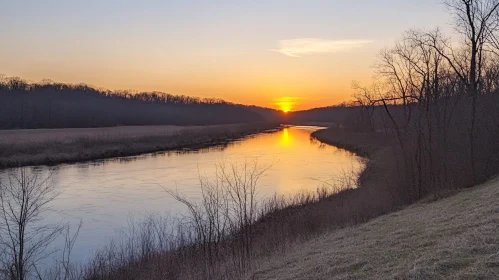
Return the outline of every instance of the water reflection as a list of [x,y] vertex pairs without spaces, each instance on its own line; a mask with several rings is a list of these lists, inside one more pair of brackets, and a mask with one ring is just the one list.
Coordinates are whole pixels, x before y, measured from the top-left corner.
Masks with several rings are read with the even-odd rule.
[[292,140],[289,134],[289,127],[288,129],[287,127],[282,130],[282,134],[280,138],[280,142],[282,146],[286,147],[291,145],[292,144],[291,142]]
[[318,146],[319,149],[325,149],[328,145],[324,143],[321,142],[314,137],[312,136],[310,136],[310,144]]

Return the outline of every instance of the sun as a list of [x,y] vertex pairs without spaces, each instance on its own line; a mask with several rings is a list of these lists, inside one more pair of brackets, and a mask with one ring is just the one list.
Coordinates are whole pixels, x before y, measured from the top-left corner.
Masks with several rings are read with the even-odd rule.
[[289,106],[281,105],[281,106],[280,110],[285,113],[287,113],[291,111],[291,106]]
[[295,104],[295,98],[287,97],[279,97],[275,103],[276,105],[279,109],[280,110],[285,113],[291,112]]

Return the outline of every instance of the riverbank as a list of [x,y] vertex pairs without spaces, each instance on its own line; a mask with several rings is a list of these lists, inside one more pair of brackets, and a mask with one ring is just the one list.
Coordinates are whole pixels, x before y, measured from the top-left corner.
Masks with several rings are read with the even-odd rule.
[[185,149],[195,149],[226,144],[232,141],[246,137],[250,135],[278,128],[276,124],[259,123],[255,124],[221,125],[207,126],[130,126],[102,128],[54,129],[6,130],[0,130],[0,169],[4,168],[35,165],[52,165],[66,163],[81,162],[127,156],[134,156],[154,152]]
[[330,128],[316,131],[310,135],[321,142],[347,150],[363,157],[370,157],[377,151],[389,144],[387,137],[380,133],[369,133],[348,131],[342,128],[336,127],[328,127]]
[[279,254],[260,262],[261,266],[249,275],[247,279],[425,279],[499,279],[499,206],[499,177],[482,185],[462,191],[453,196],[433,202],[420,202],[400,211],[385,215],[363,224],[325,233],[307,242],[297,243],[284,254]]
[[[330,128],[315,132],[311,136],[321,142],[337,146],[367,158],[366,167],[359,177],[360,188],[341,192],[323,201],[302,206],[297,212],[303,216],[306,212],[323,214],[326,208],[330,214],[323,220],[330,225],[323,227],[320,234],[306,242],[293,243],[285,254],[278,254],[258,261],[257,268],[248,274],[248,279],[381,279],[460,279],[465,278],[496,279],[499,275],[499,240],[496,233],[499,227],[497,203],[499,199],[499,177],[474,188],[458,191],[464,187],[459,185],[445,193],[434,193],[420,200],[409,200],[396,183],[397,167],[393,164],[396,144],[382,133],[360,133],[338,128]],[[289,216],[289,209],[285,209],[277,216]]]
[[[359,177],[360,188],[341,192],[323,201],[302,206],[293,213],[288,209],[279,212],[276,221],[292,215],[299,216],[328,216],[321,220],[330,226],[315,224],[318,234],[303,242],[294,242],[285,252],[257,260],[254,270],[247,274],[246,279],[461,279],[495,279],[499,277],[499,239],[496,233],[499,228],[499,205],[499,177],[474,188],[446,193],[446,198],[430,196],[420,201],[403,200],[390,179],[395,176],[390,167],[390,155],[395,144],[382,133],[359,133],[337,128],[329,128],[312,133],[312,137],[322,142],[337,146],[368,158],[365,169]],[[326,210],[332,214],[325,215]]]

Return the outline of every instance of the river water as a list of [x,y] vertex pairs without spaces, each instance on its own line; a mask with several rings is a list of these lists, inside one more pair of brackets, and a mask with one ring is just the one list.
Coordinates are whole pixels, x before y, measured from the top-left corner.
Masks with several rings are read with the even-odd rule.
[[158,153],[140,156],[77,164],[61,165],[54,167],[35,167],[38,171],[51,177],[57,185],[57,189],[60,194],[51,204],[54,211],[44,217],[50,222],[69,222],[74,228],[81,220],[83,224],[74,248],[72,258],[76,261],[84,261],[89,259],[97,249],[106,244],[121,229],[126,226],[132,215],[135,219],[153,213],[177,215],[185,212],[185,208],[166,193],[163,188],[177,189],[191,199],[200,198],[199,177],[209,177],[214,175],[216,164],[227,163],[238,164],[247,161],[257,161],[259,167],[270,167],[259,181],[259,196],[263,197],[278,194],[290,195],[302,191],[314,191],[321,186],[338,187],[344,176],[360,171],[363,166],[362,161],[352,153],[319,142],[310,138],[310,134],[321,127],[287,127],[278,131],[256,135],[224,146],[193,151]]

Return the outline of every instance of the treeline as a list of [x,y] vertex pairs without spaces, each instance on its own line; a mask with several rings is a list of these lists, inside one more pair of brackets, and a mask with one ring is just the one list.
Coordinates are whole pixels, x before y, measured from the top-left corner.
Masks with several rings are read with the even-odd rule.
[[4,78],[0,79],[0,129],[57,128],[80,127],[98,127],[128,125],[200,125],[242,123],[267,121],[277,116],[278,112],[270,109],[231,103],[220,99],[206,98],[198,98],[181,95],[175,95],[159,92],[112,91],[99,89],[83,84],[71,84],[57,83],[47,80],[36,83],[30,83],[20,78]]
[[294,112],[286,114],[276,110],[252,105],[241,105],[214,98],[201,98],[157,92],[138,92],[127,90],[119,90],[113,91],[97,88],[84,84],[74,84],[58,83],[47,79],[33,84],[17,77],[0,77],[0,129],[70,128],[145,125],[206,125],[260,122],[264,121],[269,122],[293,124],[302,124],[312,122],[324,122],[342,124],[352,121],[352,116],[363,109],[358,105],[353,103]]
[[324,122],[335,123],[340,124],[345,122],[358,108],[349,106],[342,105],[340,106],[332,106],[319,108],[315,108],[307,110],[292,112],[288,114],[287,121],[294,124],[299,124],[307,122]]
[[[366,116],[363,114],[364,108],[356,102],[354,103],[344,103],[339,105],[317,108],[289,113],[286,119],[287,122],[292,124],[321,123],[328,123],[340,126],[348,126],[351,128],[357,128],[360,122],[365,122],[358,119]],[[385,113],[383,108],[379,106],[372,106],[372,114],[369,115],[369,122],[377,126],[382,126],[384,114]],[[401,110],[397,104],[390,104],[389,106],[394,112]],[[362,130],[362,127],[358,128]]]

